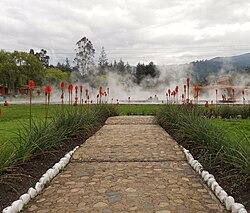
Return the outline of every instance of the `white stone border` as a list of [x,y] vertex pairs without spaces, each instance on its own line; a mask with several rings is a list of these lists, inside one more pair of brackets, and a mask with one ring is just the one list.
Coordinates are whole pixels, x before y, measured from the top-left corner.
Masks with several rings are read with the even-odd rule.
[[79,147],[80,146],[76,146],[73,150],[68,153],[62,158],[61,158],[59,162],[55,164],[52,168],[48,169],[45,174],[42,175],[42,176],[37,183],[36,182],[34,189],[33,187],[29,188],[28,192],[19,197],[19,199],[15,201],[9,206],[3,209],[2,213],[15,213],[20,212],[27,203],[32,199],[38,195],[53,178],[59,173],[61,169],[65,168],[66,166],[69,162],[73,154]]
[[206,183],[207,185],[213,192],[216,196],[226,208],[228,210],[232,212],[233,213],[247,213],[247,211],[244,206],[240,203],[236,203],[233,197],[228,195],[223,189],[216,181],[213,175],[211,174],[209,174],[209,172],[203,169],[203,167],[198,161],[193,158],[192,154],[188,150],[181,146],[186,157],[188,162],[191,166],[202,178]]

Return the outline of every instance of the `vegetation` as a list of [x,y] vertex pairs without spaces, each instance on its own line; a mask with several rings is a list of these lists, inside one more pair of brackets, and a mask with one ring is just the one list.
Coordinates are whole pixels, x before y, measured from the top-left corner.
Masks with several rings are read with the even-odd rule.
[[87,77],[92,74],[91,71],[91,70],[94,65],[94,58],[95,50],[92,43],[91,42],[88,38],[84,37],[83,37],[75,44],[77,45],[76,52],[76,56],[74,60],[77,70],[80,72],[81,76]]
[[[14,138],[12,138],[8,141],[2,141],[0,144],[0,171],[5,171],[8,167],[17,165],[25,162],[31,158],[38,155],[42,154],[42,153],[56,149],[60,146],[60,144],[64,143],[70,138],[75,135],[80,134],[88,135],[96,130],[108,117],[112,115],[116,115],[114,107],[107,105],[97,105],[90,108],[87,107],[83,108],[65,108],[63,113],[61,112],[61,108],[54,111],[54,115],[50,117],[50,122],[47,123],[40,119],[34,120],[33,119],[31,131],[28,125],[23,125],[23,128],[19,129]],[[27,123],[28,119],[28,114],[25,119],[21,115],[21,119],[24,119]],[[10,147],[10,143],[12,144]]]
[[6,52],[2,50],[0,52],[0,86],[8,87],[8,93],[14,95],[19,94],[21,88],[27,89],[28,81],[31,79],[36,82],[36,86],[42,86],[48,83],[57,83],[61,81],[67,81],[69,76],[68,73],[62,71],[56,68],[50,67],[48,65],[48,61],[49,59],[47,55],[45,50],[43,50],[39,53],[34,54],[34,51],[30,51],[30,53],[14,51],[15,52]]
[[[249,132],[247,136],[247,129],[240,132],[239,129],[237,134],[230,132],[230,134],[223,128],[227,125],[223,126],[222,121],[216,123],[211,120],[199,115],[199,111],[195,107],[191,108],[185,105],[186,106],[167,106],[157,114],[157,118],[160,125],[171,133],[177,141],[186,144],[184,145],[193,147],[195,144],[195,149],[192,150],[195,154],[199,161],[209,168],[212,168],[216,166],[221,162],[226,162],[230,164],[235,168],[246,174],[250,177],[250,145]],[[248,119],[245,123],[250,123]],[[235,135],[231,137],[233,133]]]
[[36,81],[37,85],[41,85],[44,77],[44,69],[42,63],[33,55],[28,53],[22,52],[18,52],[16,51],[12,53],[3,51],[1,49],[0,54],[0,85],[2,85],[8,87],[10,93],[15,94],[18,92],[18,89],[26,85],[27,85],[29,79],[32,79]]

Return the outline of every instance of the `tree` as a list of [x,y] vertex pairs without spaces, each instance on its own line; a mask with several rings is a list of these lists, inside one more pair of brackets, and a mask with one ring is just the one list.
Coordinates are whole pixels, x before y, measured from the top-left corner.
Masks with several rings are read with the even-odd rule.
[[132,68],[129,64],[128,61],[125,66],[125,72],[131,74],[132,72]]
[[103,74],[106,67],[107,68],[108,66],[108,61],[106,53],[104,49],[104,47],[102,47],[102,48],[99,59],[98,63],[99,69],[101,74]]
[[146,78],[158,78],[160,74],[159,70],[156,67],[153,62],[150,62],[149,64],[145,66],[146,65],[138,63],[135,74],[136,82],[138,84],[140,84],[143,79]]
[[61,64],[59,61],[56,67],[62,71],[65,72],[71,73],[72,72],[72,68],[69,62],[68,58],[66,58],[65,61],[66,62]]
[[140,84],[145,75],[145,65],[143,64],[138,63],[136,69],[135,75],[136,83],[139,84]]
[[20,52],[16,51],[12,53],[3,51],[0,51],[0,84],[1,84],[8,87],[11,94],[17,94],[20,87],[27,85],[29,80],[31,79],[35,81],[37,85],[41,85],[43,80],[44,73],[44,69],[42,64],[34,55],[24,52]]
[[69,74],[65,72],[64,72],[57,68],[48,68],[50,69],[46,69],[45,74],[45,82],[46,84],[50,84],[59,85],[59,83],[63,81],[67,81]]
[[121,58],[120,60],[117,64],[117,70],[119,74],[125,74],[125,65],[123,61],[122,60]]
[[76,52],[76,56],[74,60],[74,62],[76,65],[76,67],[82,76],[90,74],[91,70],[91,68],[94,64],[94,58],[95,50],[91,42],[88,38],[84,37],[83,37],[76,43],[77,47],[75,50]]
[[17,81],[18,83],[18,76],[19,76],[17,67],[15,62],[10,52],[6,52],[2,50],[0,52],[0,85],[2,85],[8,87],[10,93],[13,91],[15,91],[16,83]]
[[34,55],[37,57],[39,61],[41,61],[44,67],[47,68],[49,67],[49,61],[50,57],[47,55],[47,51],[45,49],[41,49],[41,50],[42,51],[38,52],[35,53],[33,49],[30,49],[29,54]]

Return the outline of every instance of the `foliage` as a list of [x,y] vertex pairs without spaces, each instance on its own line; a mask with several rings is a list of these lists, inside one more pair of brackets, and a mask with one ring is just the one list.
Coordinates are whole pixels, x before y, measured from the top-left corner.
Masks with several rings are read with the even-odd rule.
[[241,116],[241,118],[246,119],[246,118],[250,118],[250,105],[246,105],[244,106],[230,106],[232,107],[228,106],[218,107],[218,109],[217,110],[219,115],[223,118],[237,118],[237,116]]
[[67,81],[68,77],[68,73],[64,72],[63,72],[57,68],[48,68],[47,70],[46,68],[45,75],[45,80],[46,84],[50,84],[57,85],[55,84],[59,85],[61,81]]
[[[218,106],[205,107],[201,107],[195,108],[195,113],[198,115],[209,117],[210,117],[214,114],[215,117],[228,118],[226,119],[233,118],[240,118],[245,119],[250,118],[250,105],[238,105],[240,106],[234,105],[220,105],[222,106],[216,105]],[[213,112],[215,113],[212,113]]]
[[158,78],[160,73],[158,69],[156,67],[153,62],[151,62],[147,65],[146,65],[138,63],[136,70],[135,76],[136,78],[136,83],[139,84],[145,79],[148,78]]
[[204,117],[198,116],[195,108],[191,108],[188,106],[167,106],[157,114],[157,119],[160,125],[165,129],[171,132],[173,136],[178,142],[188,144],[195,144],[195,150],[194,150],[199,161],[208,167],[212,168],[221,162],[221,161],[229,163],[233,166],[239,169],[246,174],[250,175],[250,142],[249,135],[244,135],[244,141],[241,136],[235,141],[230,137],[223,130],[213,123],[208,119]]
[[106,53],[104,49],[104,47],[102,47],[102,48],[99,59],[98,64],[98,66],[100,74],[104,74],[105,72],[105,70],[108,66],[108,61]]
[[27,85],[29,79],[33,79],[36,83],[36,85],[41,85],[43,80],[44,74],[44,69],[40,61],[33,55],[28,53],[22,52],[18,52],[16,51],[12,53],[8,52],[6,52],[2,50],[1,52],[0,50],[0,85],[2,85],[7,86],[12,94],[16,94],[17,93],[19,88],[23,86]]
[[15,140],[11,140],[14,148],[9,149],[9,143],[0,143],[0,173],[9,167],[17,165],[25,162],[31,158],[35,156],[39,155],[47,151],[59,148],[60,144],[65,143],[73,136],[77,134],[84,134],[84,136],[88,136],[97,130],[104,122],[109,116],[116,115],[116,112],[114,107],[106,105],[99,105],[97,106],[91,106],[91,108],[85,108],[85,111],[82,107],[76,108],[65,108],[64,113],[60,111],[55,112],[49,123],[47,124],[41,120],[33,120],[32,125],[31,132],[28,126],[24,126],[21,130],[20,128],[18,132]]
[[49,66],[49,61],[50,57],[47,55],[47,51],[45,49],[41,49],[41,50],[42,51],[38,52],[35,53],[33,49],[32,50],[31,48],[29,53],[36,56],[38,60],[42,63],[45,68],[48,68]]
[[88,38],[84,37],[83,37],[75,44],[77,45],[76,52],[76,56],[74,60],[76,67],[82,76],[86,76],[86,75],[90,74],[91,68],[94,64],[93,58],[94,59],[95,50],[91,42]]
[[73,70],[69,62],[69,60],[70,59],[66,58],[64,63],[62,63],[58,62],[57,66],[55,67],[64,72],[66,72],[71,73]]

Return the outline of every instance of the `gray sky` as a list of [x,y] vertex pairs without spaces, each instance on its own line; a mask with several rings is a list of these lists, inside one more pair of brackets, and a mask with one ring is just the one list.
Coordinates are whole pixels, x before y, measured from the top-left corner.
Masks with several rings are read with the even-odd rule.
[[0,48],[10,51],[17,50],[28,51],[32,48],[38,51],[42,48],[47,49],[51,58],[51,63],[55,64],[59,61],[63,61],[67,57],[72,61],[74,57],[75,43],[84,36],[88,37],[92,42],[96,50],[95,58],[98,59],[101,46],[105,48],[109,61],[122,58],[126,62],[134,65],[139,62],[146,62],[153,61],[157,64],[163,64],[186,63],[194,60],[207,59],[217,56],[230,56],[250,52],[250,0],[244,0],[87,0],[0,0]]

